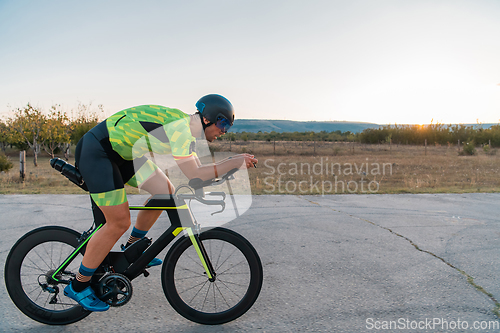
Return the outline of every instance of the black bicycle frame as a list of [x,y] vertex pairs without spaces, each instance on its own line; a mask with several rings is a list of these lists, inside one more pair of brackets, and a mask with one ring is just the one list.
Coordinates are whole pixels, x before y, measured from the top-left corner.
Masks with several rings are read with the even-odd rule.
[[[181,221],[186,225],[190,225],[195,226],[191,213],[187,205],[183,199],[169,195],[155,195],[149,200],[145,206],[130,206],[129,210],[164,210],[167,212],[171,225],[157,240],[146,249],[143,254],[132,263],[123,271],[118,271],[115,273],[121,273],[131,280],[142,274],[145,270],[146,266],[173,240],[184,230],[186,230],[205,270],[208,278],[212,281],[215,279],[215,272],[209,260],[204,247],[197,234],[193,233],[193,227],[183,227]],[[71,281],[57,278],[57,274],[65,269],[73,260],[82,248],[99,229],[106,223],[101,221],[95,224],[96,228],[83,234],[80,240],[80,244],[53,273],[51,278],[58,282],[67,284]],[[123,261],[124,252],[112,252],[108,255],[103,262],[107,261],[112,263],[120,259]],[[96,220],[100,219],[94,214]]]

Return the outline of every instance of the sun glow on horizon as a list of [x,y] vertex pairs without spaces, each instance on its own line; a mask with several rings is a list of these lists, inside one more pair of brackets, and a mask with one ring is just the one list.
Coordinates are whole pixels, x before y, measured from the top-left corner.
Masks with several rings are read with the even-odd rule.
[[[400,82],[384,80],[361,86],[356,90],[342,92],[338,102],[339,113],[345,115],[344,120],[373,122],[375,123],[428,124],[433,120],[438,123],[474,123],[478,122],[487,123],[496,123],[500,121],[498,102],[500,98],[500,89],[495,85],[457,83],[454,79],[444,81],[421,76],[418,80],[414,77],[410,77],[408,81]],[[367,118],[365,110],[370,110]],[[434,82],[428,84],[429,79]],[[359,119],[357,115],[364,115]]]

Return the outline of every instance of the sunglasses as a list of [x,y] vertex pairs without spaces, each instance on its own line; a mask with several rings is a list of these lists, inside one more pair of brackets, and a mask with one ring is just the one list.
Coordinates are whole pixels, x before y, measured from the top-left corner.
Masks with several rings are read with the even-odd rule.
[[220,116],[218,116],[215,124],[218,129],[219,129],[224,133],[226,133],[232,125],[230,124],[229,120],[224,117]]

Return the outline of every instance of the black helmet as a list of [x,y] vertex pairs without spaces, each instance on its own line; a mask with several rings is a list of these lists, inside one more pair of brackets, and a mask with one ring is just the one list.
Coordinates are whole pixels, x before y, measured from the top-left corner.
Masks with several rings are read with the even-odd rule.
[[234,121],[234,112],[233,107],[229,100],[224,97],[220,95],[214,94],[210,94],[205,96],[204,96],[197,101],[196,107],[200,114],[212,123],[218,125],[218,127],[225,132],[233,125]]

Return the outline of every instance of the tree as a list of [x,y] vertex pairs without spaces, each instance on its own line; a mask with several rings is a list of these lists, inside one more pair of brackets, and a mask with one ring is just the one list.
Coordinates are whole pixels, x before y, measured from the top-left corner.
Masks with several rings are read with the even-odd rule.
[[6,146],[12,141],[10,139],[11,135],[9,127],[2,121],[0,121],[0,142],[1,148],[5,155],[6,150]]
[[25,150],[29,148],[24,139],[21,135],[17,130],[13,128],[11,118],[6,122],[0,120],[0,146],[5,155],[7,146],[13,145],[22,150]]
[[[99,123],[99,117],[97,113],[91,111],[91,102],[87,105],[79,103],[78,108],[78,113],[77,117],[72,120],[71,125],[71,143],[76,144],[78,143],[82,136]],[[97,106],[101,113],[104,112],[102,104]]]
[[9,171],[13,166],[13,164],[7,156],[2,153],[0,153],[0,171]]
[[34,108],[29,102],[25,107],[16,109],[14,119],[11,119],[11,125],[14,130],[16,130],[23,139],[34,152],[34,165],[38,167],[37,158],[39,151],[40,136],[41,136],[43,129],[42,129],[46,121],[46,116],[44,116],[40,109],[35,107]]
[[70,138],[71,124],[69,123],[69,119],[65,113],[58,109],[61,106],[57,105],[53,105],[49,114],[46,118],[42,128],[41,139],[41,144],[44,150],[54,159],[54,153],[57,148],[62,148],[63,144],[70,142]]

